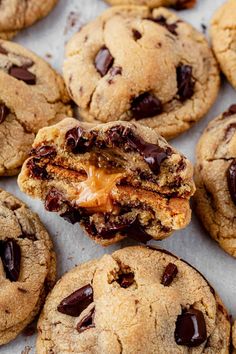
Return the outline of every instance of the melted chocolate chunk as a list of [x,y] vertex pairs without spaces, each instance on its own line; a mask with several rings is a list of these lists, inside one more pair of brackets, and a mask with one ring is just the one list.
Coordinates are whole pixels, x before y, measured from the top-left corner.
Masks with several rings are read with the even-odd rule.
[[228,187],[231,197],[232,200],[235,205],[236,205],[236,158],[230,165],[227,171],[227,177]]
[[111,54],[109,50],[105,47],[103,47],[98,53],[95,59],[95,66],[97,70],[100,74],[101,76],[105,76],[109,70],[112,66],[114,61],[114,59]]
[[131,224],[127,230],[126,235],[127,236],[139,242],[146,243],[152,239],[152,237],[148,234],[147,233],[142,226],[139,221],[137,217],[132,224]]
[[63,300],[61,302],[57,307],[58,311],[62,313],[70,316],[77,317],[93,302],[93,289],[91,285],[87,285],[74,292]]
[[60,216],[70,223],[74,225],[76,223],[80,222],[82,218],[82,214],[81,211],[69,205],[67,208],[66,212],[65,212],[62,214]]
[[57,212],[59,211],[61,207],[63,202],[62,197],[62,195],[54,188],[48,192],[48,193],[45,198],[45,209],[48,211],[53,212]]
[[188,65],[182,65],[182,64],[177,67],[176,72],[177,78],[178,94],[182,102],[192,97],[194,93],[194,89],[195,83],[192,76],[192,67]]
[[77,329],[79,333],[85,332],[84,331],[95,327],[94,321],[95,313],[95,308],[94,306],[85,317],[81,319],[77,325]]
[[196,0],[178,0],[178,2],[174,5],[172,5],[172,9],[173,8],[177,10],[180,10],[189,9],[195,6],[196,2]]
[[136,41],[140,39],[141,37],[142,39],[142,36],[140,32],[138,30],[134,29],[132,31],[133,36],[135,40]]
[[19,67],[14,65],[9,69],[9,75],[10,75],[15,78],[19,80],[24,81],[26,84],[31,85],[35,85],[36,83],[36,77],[34,74],[27,70],[27,68],[23,66]]
[[178,269],[176,265],[172,263],[169,263],[165,269],[165,270],[163,274],[161,284],[165,286],[169,286],[173,281],[177,275],[178,273]]
[[35,157],[42,158],[49,158],[51,159],[56,157],[57,153],[56,154],[56,150],[53,146],[49,146],[45,145],[46,146],[37,147],[36,149],[32,149],[30,155],[34,155]]
[[223,117],[225,118],[230,116],[236,114],[236,104],[232,104],[234,105],[231,105],[227,111],[223,113]]
[[4,103],[0,104],[0,124],[4,122],[7,116],[10,112],[9,108],[4,104],[2,104]]
[[87,138],[85,135],[85,131],[80,127],[76,127],[74,128],[73,128],[67,132],[65,137],[66,141],[66,145],[69,150],[74,153],[84,153],[89,150],[92,146],[94,142],[96,137],[95,132],[89,133]]
[[171,154],[170,149],[166,149],[162,148],[156,144],[148,143],[141,138],[135,135],[130,128],[126,128],[122,126],[118,125],[113,127],[107,132],[108,140],[109,140],[108,144],[115,146],[123,147],[126,150],[138,151],[143,157],[145,161],[149,166],[153,173],[158,174],[160,173],[160,168],[163,161],[168,158]]
[[125,273],[127,274],[122,273],[124,274],[120,274],[118,279],[117,280],[117,281],[121,287],[126,289],[127,288],[131,286],[134,282],[134,274],[132,273]]
[[176,324],[175,335],[175,340],[178,345],[182,345],[190,347],[196,347],[200,345],[206,341],[207,337],[206,325],[203,313],[201,311],[194,309],[188,309],[190,310],[185,310],[182,314],[178,316]]
[[20,246],[18,245],[16,241],[12,239],[13,240],[8,239],[10,240],[3,241],[1,244],[1,256],[3,265],[6,275],[7,279],[8,279],[13,282],[14,282],[18,281],[20,272],[21,254]]
[[175,23],[169,24],[167,23],[167,19],[163,16],[161,15],[156,18],[150,19],[153,21],[164,27],[171,33],[174,35],[177,35],[176,28],[177,30],[177,24]]
[[145,92],[133,100],[131,106],[131,110],[134,118],[137,120],[155,116],[161,113],[162,113],[163,109],[161,101],[158,98],[147,92]]
[[46,180],[50,179],[50,177],[47,172],[45,167],[40,166],[39,164],[39,160],[36,158],[32,158],[27,162],[27,166],[29,170],[30,174],[30,176],[37,179]]

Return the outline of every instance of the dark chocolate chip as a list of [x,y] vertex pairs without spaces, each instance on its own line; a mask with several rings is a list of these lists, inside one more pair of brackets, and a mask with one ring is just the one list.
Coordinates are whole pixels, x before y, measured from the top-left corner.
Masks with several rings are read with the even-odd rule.
[[224,137],[226,141],[227,139],[229,142],[232,138],[236,130],[236,123],[232,123],[228,125],[226,129]]
[[62,195],[54,188],[47,193],[47,194],[45,198],[45,209],[48,211],[53,212],[57,212],[59,211],[61,207],[63,202],[62,197]]
[[175,340],[178,345],[182,345],[190,347],[196,347],[200,345],[206,341],[207,337],[206,325],[203,313],[196,309],[190,309],[188,310],[184,310],[182,314],[178,316],[176,324],[175,335]]
[[163,109],[161,101],[158,98],[147,92],[146,92],[137,97],[132,101],[131,108],[132,113],[134,118],[137,120],[155,116],[161,113],[162,113]]
[[7,278],[13,282],[14,282],[18,281],[20,272],[21,254],[20,246],[19,246],[15,240],[7,240],[2,242],[1,249],[1,256],[3,265],[6,275]]
[[146,243],[152,239],[152,237],[148,234],[147,233],[142,226],[139,221],[137,217],[132,224],[131,224],[127,230],[127,232],[124,232],[125,235],[139,242]]
[[163,16],[161,15],[155,18],[149,20],[151,20],[166,28],[168,31],[174,35],[177,35],[176,28],[177,30],[177,25],[176,23],[172,23],[172,24],[167,23],[167,19]]
[[135,41],[139,40],[142,36],[140,32],[138,30],[134,29],[132,31],[134,39],[135,39]]
[[127,288],[131,286],[134,282],[134,274],[132,273],[125,273],[127,274],[122,273],[124,274],[120,274],[118,279],[117,280],[117,281],[121,287],[126,289]]
[[173,281],[177,275],[178,273],[178,269],[176,265],[172,263],[169,263],[165,269],[165,270],[163,274],[161,284],[165,286],[169,286]]
[[236,114],[236,104],[232,104],[234,105],[231,105],[227,111],[223,113],[223,117],[225,118],[230,116]]
[[173,7],[171,8],[177,9],[175,10],[180,10],[189,9],[195,6],[196,2],[196,0],[178,0],[176,4],[171,6]]
[[47,145],[43,146],[40,146],[35,149],[32,149],[30,155],[33,155],[40,158],[49,158],[51,159],[56,157],[57,153],[56,154],[56,149],[52,146]]
[[35,85],[36,83],[36,76],[25,68],[24,66],[19,67],[14,65],[9,69],[9,75],[10,75],[15,78],[19,80],[24,81],[26,84],[31,85]]
[[57,307],[58,311],[62,313],[70,316],[77,317],[93,302],[93,289],[91,285],[87,285],[74,292],[63,300],[61,302]]
[[80,222],[82,218],[82,215],[80,210],[73,207],[69,205],[67,208],[67,210],[62,214],[60,214],[60,216],[70,223],[74,225],[76,223]]
[[0,46],[0,54],[7,55],[8,53],[8,52],[1,44]]
[[122,73],[122,68],[117,66],[112,67],[109,71],[109,74],[113,77],[117,75],[121,75]]
[[85,137],[85,132],[80,126],[73,128],[67,132],[65,137],[67,149],[76,154],[77,153],[84,153],[89,150],[89,149],[93,144],[95,140],[96,136],[95,137],[95,132],[86,134],[89,136]]
[[235,205],[236,205],[236,159],[234,160],[233,160],[229,167],[227,171],[227,177],[228,187],[231,197],[232,200]]
[[182,102],[192,97],[194,93],[194,89],[195,83],[192,76],[192,67],[188,65],[182,65],[182,64],[177,67],[176,72],[177,78],[178,94]]
[[10,112],[9,108],[4,104],[2,104],[4,103],[0,104],[0,124],[3,123],[7,116]]
[[28,160],[27,165],[28,168],[30,173],[30,176],[37,179],[46,180],[50,179],[50,177],[46,170],[46,168],[39,165],[39,162],[37,158],[30,158],[32,159]]
[[81,319],[77,325],[77,329],[79,333],[85,332],[84,331],[95,327],[94,321],[95,313],[95,308],[94,306],[85,317]]
[[95,59],[95,66],[97,70],[101,75],[101,76],[105,76],[109,70],[112,66],[114,61],[114,59],[111,54],[109,50],[105,47],[103,47],[98,53]]

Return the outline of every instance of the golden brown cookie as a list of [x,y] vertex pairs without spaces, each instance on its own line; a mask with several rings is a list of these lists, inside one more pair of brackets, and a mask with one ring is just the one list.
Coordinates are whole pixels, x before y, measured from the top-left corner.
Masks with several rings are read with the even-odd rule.
[[0,5],[0,11],[1,15],[0,24],[0,38],[5,39],[9,39],[16,35],[19,31],[34,24],[34,23],[47,15],[51,11],[58,1],[59,0],[1,0]]
[[195,179],[197,190],[195,194],[195,198],[196,210],[203,224],[213,239],[215,239],[224,250],[236,258],[236,223],[235,219],[236,215],[236,105],[232,105],[229,110],[210,122],[200,139],[197,148],[197,159],[195,171]]
[[203,276],[188,264],[164,250],[155,250],[142,247],[132,247],[122,249],[110,255],[106,255],[101,259],[88,262],[77,267],[67,273],[57,284],[49,296],[40,318],[38,325],[37,354],[59,353],[90,354],[96,353],[111,354],[136,354],[140,353],[147,354],[155,353],[168,354],[202,353],[207,354],[229,354],[230,328],[229,318],[227,312],[218,296]]
[[47,232],[41,223],[38,216],[34,213],[21,201],[3,190],[0,190],[0,290],[0,345],[4,344],[15,338],[34,318],[38,313],[44,301],[45,297],[54,284],[56,275],[56,261],[52,243]]
[[173,148],[159,135],[155,131],[140,125],[121,121],[104,124],[95,124],[83,123],[71,118],[63,121],[57,125],[40,130],[34,142],[31,156],[25,163],[19,176],[18,182],[22,191],[35,198],[39,198],[44,201],[46,210],[56,212],[72,223],[80,222],[90,237],[102,245],[109,245],[127,236],[134,238],[144,243],[152,238],[158,240],[169,236],[173,231],[183,228],[189,223],[191,215],[189,200],[195,190],[192,176],[193,172],[191,163]]
[[231,84],[236,89],[236,0],[229,0],[224,3],[217,11],[213,17],[211,24],[211,34],[213,50],[220,65],[221,69]]
[[119,120],[130,121],[137,121],[145,126],[153,128],[166,138],[172,138],[187,130],[207,113],[217,96],[220,81],[218,67],[215,59],[204,36],[173,13],[164,8],[159,8],[152,11],[143,6],[121,6],[111,8],[104,12],[101,16],[82,28],[80,32],[74,35],[67,45],[64,66],[64,76],[67,87],[72,99],[78,104],[82,118],[86,121],[93,122],[106,122]]
[[14,175],[18,173],[23,162],[27,157],[36,134],[40,128],[57,122],[71,114],[71,108],[69,104],[69,98],[62,78],[42,59],[30,51],[15,43],[0,40],[0,84],[1,88],[0,93],[0,176],[7,176]]

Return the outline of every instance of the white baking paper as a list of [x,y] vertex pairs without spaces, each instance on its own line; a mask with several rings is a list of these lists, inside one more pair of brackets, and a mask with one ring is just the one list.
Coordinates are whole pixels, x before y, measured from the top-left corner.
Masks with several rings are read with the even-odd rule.
[[[188,261],[202,272],[221,296],[230,313],[236,317],[236,260],[223,252],[213,240],[206,233],[194,215],[191,224],[184,230],[176,233],[165,241],[151,243],[167,249]],[[81,26],[101,13],[108,6],[101,0],[60,0],[58,5],[49,16],[32,27],[20,33],[14,40],[37,53],[50,62],[57,70],[61,71],[65,44],[72,34],[78,30]],[[91,259],[133,243],[132,241],[125,241],[113,246],[104,249],[85,236],[78,225],[73,226],[51,213],[45,211],[41,202],[33,200],[21,193],[17,187],[16,178],[5,178],[0,180],[0,187],[12,193],[23,200],[36,212],[40,215],[42,221],[52,236],[57,253],[58,271],[58,277],[77,264]],[[227,83],[223,82],[220,94],[216,103],[207,116],[186,133],[171,142],[193,162],[195,147],[202,131],[209,121],[233,103],[236,103],[236,92]],[[192,24],[202,32],[202,25],[209,27],[209,21],[216,8],[222,4],[225,0],[198,0],[198,5],[193,9],[179,12],[180,16]],[[8,354],[35,353],[34,345],[36,336],[27,337],[22,335],[8,345],[0,347],[0,354]]]

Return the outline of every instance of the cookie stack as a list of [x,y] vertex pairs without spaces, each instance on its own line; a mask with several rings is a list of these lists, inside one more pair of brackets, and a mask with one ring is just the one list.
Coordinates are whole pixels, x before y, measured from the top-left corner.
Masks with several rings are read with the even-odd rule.
[[[86,234],[100,246],[109,246],[127,238],[146,245],[150,240],[161,240],[186,227],[191,221],[190,199],[193,195],[196,212],[209,233],[227,253],[236,257],[235,217],[236,211],[236,105],[232,105],[227,111],[209,123],[198,144],[195,170],[188,159],[167,142],[190,128],[207,114],[218,96],[220,85],[220,67],[232,85],[236,88],[236,1],[228,0],[213,17],[211,28],[213,52],[204,36],[174,12],[165,8],[186,9],[193,7],[197,1],[189,0],[108,0],[112,6],[74,35],[67,44],[62,77],[45,61],[20,45],[6,40],[48,14],[58,1],[1,1],[2,18],[0,25],[0,136],[0,176],[18,176],[18,186],[23,193],[43,201],[45,210],[57,214],[67,222],[80,225]],[[113,354],[124,353],[165,354],[187,353],[230,354],[231,323],[229,315],[219,296],[202,274],[188,263],[167,251],[149,246],[134,245],[77,266],[62,277],[56,285],[56,257],[51,238],[39,219],[24,203],[7,192],[0,190],[0,346],[12,340],[40,313],[36,349],[38,354],[95,353]]]

